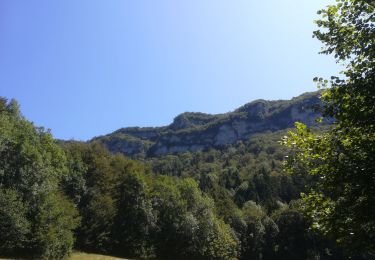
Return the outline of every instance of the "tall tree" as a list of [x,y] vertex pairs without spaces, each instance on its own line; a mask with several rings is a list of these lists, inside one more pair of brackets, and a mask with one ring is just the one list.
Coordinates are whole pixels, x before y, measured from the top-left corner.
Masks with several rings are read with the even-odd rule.
[[67,171],[65,166],[66,158],[63,152],[53,139],[50,133],[36,127],[21,116],[17,102],[13,100],[9,102],[4,98],[0,98],[0,211],[0,245],[0,253],[19,252],[24,251],[27,256],[32,256],[39,259],[61,259],[67,257],[71,251],[74,242],[73,231],[77,226],[79,221],[76,211],[71,202],[65,198],[60,191],[59,183]]
[[344,65],[343,78],[331,77],[330,81],[319,78],[315,79],[324,90],[322,96],[324,103],[324,115],[332,118],[336,121],[328,132],[321,134],[314,134],[305,125],[297,123],[297,129],[284,139],[284,143],[293,149],[287,163],[288,169],[295,173],[306,172],[316,177],[316,182],[309,194],[303,196],[305,203],[304,207],[305,211],[313,220],[313,227],[332,237],[347,249],[349,254],[355,254],[370,257],[375,257],[375,118],[375,2],[370,0],[337,0],[336,3],[318,12],[322,17],[316,22],[320,29],[314,32],[314,36],[324,44],[322,54],[333,54],[337,62]]

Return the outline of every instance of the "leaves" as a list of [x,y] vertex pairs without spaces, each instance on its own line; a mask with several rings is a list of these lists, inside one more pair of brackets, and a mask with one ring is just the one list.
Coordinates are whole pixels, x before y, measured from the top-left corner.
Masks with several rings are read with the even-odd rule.
[[311,133],[307,127],[296,123],[296,129],[283,139],[282,143],[292,149],[291,153],[286,162],[286,169],[295,174],[310,174],[316,178],[311,187],[311,192],[302,196],[304,203],[303,212],[312,219],[312,227],[333,238],[346,249],[349,255],[375,256],[374,237],[375,223],[373,217],[375,213],[373,206],[375,202],[375,170],[374,166],[375,142],[375,44],[375,10],[372,1],[348,0],[338,0],[337,4],[329,6],[324,10],[318,11],[322,18],[316,22],[321,29],[314,32],[314,36],[320,40],[325,46],[322,53],[327,54],[333,54],[338,62],[346,65],[343,74],[347,77],[343,80],[333,76],[329,82],[319,78],[313,79],[325,88],[321,98],[324,102],[324,115],[335,118],[335,124],[324,134]]

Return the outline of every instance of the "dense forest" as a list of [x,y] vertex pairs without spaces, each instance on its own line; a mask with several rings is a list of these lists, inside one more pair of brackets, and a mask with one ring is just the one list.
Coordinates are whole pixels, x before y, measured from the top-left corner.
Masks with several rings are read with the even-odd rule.
[[[66,259],[75,250],[138,259],[356,259],[375,259],[375,47],[375,10],[373,1],[339,0],[334,4],[318,12],[322,18],[315,23],[321,28],[313,33],[324,45],[322,54],[333,54],[337,61],[345,66],[343,78],[333,77],[329,80],[316,78],[320,91],[322,118],[318,118],[314,126],[297,122],[295,128],[253,133],[246,138],[215,147],[171,153],[147,153],[131,158],[110,151],[99,141],[83,142],[55,140],[47,129],[37,127],[23,116],[16,101],[0,97],[0,257],[40,259]],[[205,125],[213,119],[208,114],[198,114],[198,124]],[[226,116],[220,116],[208,128],[226,120]],[[186,117],[176,121],[186,123]]]
[[119,154],[113,155],[99,144],[79,142],[63,142],[54,140],[48,131],[36,127],[21,115],[16,101],[1,100],[1,208],[1,253],[5,255],[32,256],[36,258],[57,259],[66,257],[73,248],[90,252],[97,252],[126,257],[170,259],[311,259],[318,256],[324,259],[340,259],[342,252],[331,242],[309,229],[310,221],[298,210],[300,206],[299,193],[310,180],[308,176],[287,175],[282,172],[282,163],[287,149],[276,142],[284,132],[268,133],[255,136],[246,142],[240,142],[223,150],[216,150],[148,158],[142,162],[128,159]]

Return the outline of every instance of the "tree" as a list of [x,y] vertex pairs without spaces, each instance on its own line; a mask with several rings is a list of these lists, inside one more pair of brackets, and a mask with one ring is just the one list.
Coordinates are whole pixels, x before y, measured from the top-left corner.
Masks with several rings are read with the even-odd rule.
[[33,220],[32,235],[33,236],[32,241],[34,254],[39,258],[44,259],[64,259],[68,257],[72,250],[74,242],[74,237],[73,230],[78,226],[80,218],[78,216],[78,212],[70,201],[65,198],[66,197],[59,192],[42,195],[37,210],[37,214]]
[[264,239],[266,232],[265,228],[262,221],[266,216],[266,214],[260,205],[258,205],[253,201],[248,201],[243,205],[244,219],[246,224],[246,228],[245,235],[242,240],[242,254],[241,256],[245,259],[262,259],[262,254],[264,242]]
[[324,116],[333,118],[335,122],[331,128],[326,133],[314,133],[303,124],[297,123],[296,130],[283,140],[284,144],[290,147],[292,151],[287,162],[287,169],[294,173],[304,172],[314,176],[315,182],[310,193],[302,196],[305,202],[304,211],[313,221],[313,227],[333,238],[347,250],[349,255],[375,256],[375,182],[375,50],[375,14],[374,1],[352,0],[338,0],[336,4],[318,12],[322,18],[316,22],[321,29],[314,32],[314,37],[318,38],[325,46],[322,51],[323,54],[333,54],[337,62],[345,66],[343,73],[346,78],[331,77],[330,82],[321,78],[316,78],[320,87],[324,88],[322,99],[324,103]]
[[30,230],[30,224],[26,217],[27,210],[19,195],[16,191],[10,189],[6,189],[0,188],[0,242],[1,240],[0,249],[0,254],[7,254],[12,253],[16,250],[20,251],[20,249],[24,248],[27,241],[27,235]]
[[191,179],[174,179],[163,177],[153,179],[151,198],[154,206],[154,213],[157,219],[153,242],[155,246],[157,257],[164,259],[235,259],[237,255],[237,248],[238,246],[236,238],[230,227],[217,217],[214,211],[214,204],[212,200],[200,191],[196,182]]
[[300,212],[293,210],[286,209],[281,211],[280,213],[277,212],[274,217],[277,225],[279,229],[279,232],[276,240],[278,245],[277,246],[277,259],[296,259],[294,260],[303,259],[308,259],[308,248],[313,247],[311,239],[308,238],[308,224],[306,220]]
[[109,252],[112,248],[113,243],[111,234],[113,228],[114,218],[117,210],[114,202],[113,198],[107,194],[96,194],[89,198],[91,200],[86,200],[87,204],[81,207],[80,211],[82,218],[82,223],[77,232],[77,245],[82,249],[91,251],[96,252]]
[[82,250],[89,250],[89,251],[106,253],[111,251],[113,245],[112,234],[114,220],[117,210],[115,195],[117,191],[116,183],[121,171],[114,167],[115,164],[125,165],[126,161],[123,157],[119,158],[111,155],[102,146],[95,144],[77,143],[71,142],[63,145],[68,158],[67,163],[69,172],[62,181],[62,185],[65,192],[76,204],[82,218],[81,224],[76,233],[77,237],[77,246]]
[[50,133],[42,128],[37,128],[20,114],[19,107],[16,101],[7,102],[6,99],[0,98],[0,185],[1,189],[0,210],[0,225],[1,233],[0,238],[1,250],[7,251],[12,250],[16,253],[23,251],[28,255],[40,259],[60,259],[68,256],[73,246],[73,231],[78,225],[77,213],[71,202],[60,193],[59,183],[67,171],[65,166],[66,160],[65,154],[55,142]]
[[150,240],[150,234],[154,227],[155,220],[153,215],[151,202],[148,196],[149,195],[148,186],[145,180],[145,176],[134,172],[126,173],[120,185],[120,193],[118,201],[118,212],[115,218],[115,223],[113,227],[114,238],[115,240],[117,253],[124,256],[128,256],[146,258],[153,256],[153,247]]

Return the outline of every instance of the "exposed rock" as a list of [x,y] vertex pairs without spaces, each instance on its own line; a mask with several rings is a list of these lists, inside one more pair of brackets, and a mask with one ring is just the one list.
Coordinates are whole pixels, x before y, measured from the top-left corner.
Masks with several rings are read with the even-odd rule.
[[[215,115],[200,113],[184,113],[178,116],[174,119],[173,123],[168,126],[155,128],[150,127],[146,128],[126,128],[120,129],[111,134],[104,136],[95,138],[91,141],[103,143],[111,152],[120,152],[128,156],[141,155],[146,155],[150,156],[190,151],[192,152],[232,144],[240,140],[244,140],[256,133],[260,133],[266,131],[275,131],[292,127],[297,120],[310,126],[315,125],[315,119],[321,116],[320,112],[316,109],[321,103],[318,92],[304,94],[291,100],[281,100],[275,101],[257,100],[247,104],[230,113]],[[329,123],[328,119],[325,123]]]
[[236,133],[232,127],[228,125],[223,125],[221,126],[220,126],[219,130],[215,138],[214,145],[217,146],[222,146],[233,143],[238,140],[237,134]]
[[238,138],[241,139],[245,138],[247,137],[248,129],[248,124],[244,121],[234,120],[232,124],[233,128],[236,132]]

